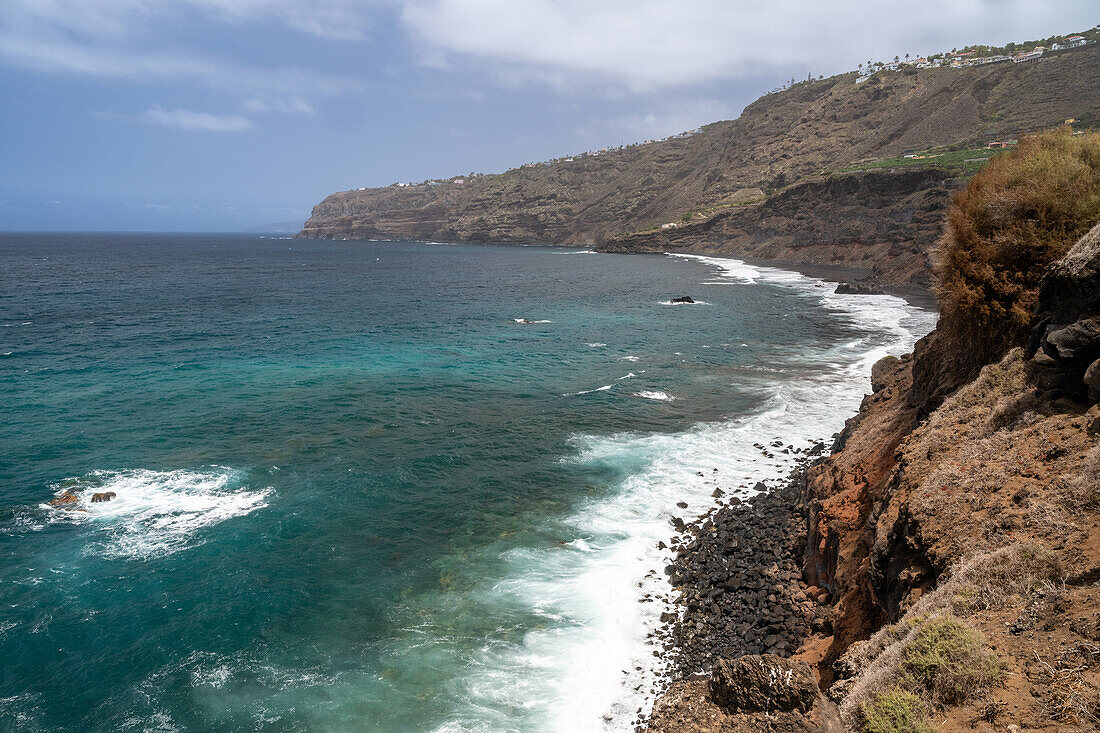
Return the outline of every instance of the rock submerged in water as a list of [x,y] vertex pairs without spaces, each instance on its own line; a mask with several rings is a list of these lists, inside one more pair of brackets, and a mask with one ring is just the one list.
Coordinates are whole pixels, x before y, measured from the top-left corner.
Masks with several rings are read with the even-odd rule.
[[694,304],[695,302],[691,296],[686,296],[686,295],[671,299],[669,302],[672,304]]
[[[48,502],[49,506],[58,509],[70,511],[74,510],[79,511],[88,511],[80,505],[80,500],[78,496],[70,490],[66,490],[61,494],[55,497]],[[90,500],[91,503],[101,503],[109,501],[117,497],[116,492],[110,491],[105,492],[97,492],[93,494]]]
[[68,511],[88,511],[79,505],[79,497],[71,491],[67,490],[49,501],[48,503],[52,508]]
[[881,289],[876,286],[869,283],[861,282],[841,282],[837,287],[835,294],[865,295],[883,295],[884,293]]
[[49,505],[56,508],[71,509],[79,502],[78,497],[70,491],[67,491],[49,501]]

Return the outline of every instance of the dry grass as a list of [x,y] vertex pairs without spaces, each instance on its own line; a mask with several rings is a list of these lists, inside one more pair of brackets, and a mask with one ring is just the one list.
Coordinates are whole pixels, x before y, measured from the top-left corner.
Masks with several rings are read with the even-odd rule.
[[941,325],[960,335],[971,345],[980,364],[990,362],[1026,340],[1036,301],[1038,284],[1046,268],[1060,257],[1100,219],[1100,134],[1072,135],[1068,127],[1024,138],[1015,152],[996,157],[960,191],[954,195],[948,213],[948,225],[936,255],[937,292],[942,312]]
[[1065,572],[1051,551],[1034,544],[1019,544],[975,556],[955,567],[934,591],[921,598],[897,624],[885,627],[865,642],[854,644],[842,662],[851,669],[862,670],[841,702],[841,710],[850,725],[865,721],[865,710],[883,695],[896,687],[918,695],[927,707],[955,704],[979,695],[997,682],[1002,672],[1001,665],[988,649],[984,637],[961,620],[976,613],[1022,605],[1028,596],[1060,587]]
[[918,616],[945,613],[966,617],[982,611],[999,609],[1019,604],[1028,596],[1037,590],[1059,585],[1066,575],[1056,557],[1050,550],[1035,544],[1021,543],[975,556],[956,566],[936,590],[920,599],[910,612]]
[[1032,414],[1042,408],[1032,397],[1032,368],[1023,349],[1013,349],[1001,361],[984,366],[977,377],[946,400],[910,438],[908,453],[918,460],[931,461],[954,449],[961,441],[977,436],[988,436],[1000,430],[1020,426],[1022,422],[1034,423],[1037,418]]
[[1040,666],[1041,687],[1045,690],[1041,711],[1044,716],[1061,723],[1096,726],[1100,730],[1100,691],[1086,679],[1085,674],[1100,664],[1100,645],[1081,643],[1071,648],[1062,650],[1049,662],[1036,655],[1036,660]]
[[1034,366],[1019,347],[998,362],[984,366],[976,379],[949,397],[903,445],[903,476],[910,477],[908,510],[922,528],[922,536],[929,558],[939,567],[948,567],[962,558],[1001,547],[1027,537],[1065,537],[1076,528],[1076,516],[1100,508],[1100,447],[1084,458],[1085,441],[1080,430],[1072,426],[1073,414],[1061,413],[1037,395],[1032,382]]
[[1071,514],[1076,515],[1100,509],[1100,445],[1087,452],[1081,471],[1077,476],[1065,479],[1058,483],[1054,490],[1054,496],[1059,505]]

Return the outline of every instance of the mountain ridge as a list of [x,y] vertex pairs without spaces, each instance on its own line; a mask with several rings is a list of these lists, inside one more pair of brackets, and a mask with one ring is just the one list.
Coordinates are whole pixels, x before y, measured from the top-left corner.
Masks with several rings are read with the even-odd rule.
[[[696,237],[696,226],[722,211],[761,205],[790,187],[839,175],[864,176],[846,169],[912,152],[941,148],[968,148],[1060,124],[1070,118],[1083,127],[1100,125],[1100,46],[1094,44],[1022,64],[1007,62],[971,68],[903,69],[880,73],[859,84],[854,72],[800,84],[755,100],[736,119],[708,124],[694,134],[545,164],[530,164],[501,174],[459,178],[444,182],[346,191],[330,195],[316,206],[298,237],[572,245],[617,251],[653,251],[657,245],[749,255],[766,249],[759,231],[753,237],[755,244],[722,246],[712,225],[711,239]],[[914,245],[909,239],[881,235],[885,216],[909,216],[904,210],[883,211],[850,200],[854,221],[869,223],[819,252],[794,261],[826,265],[850,259],[842,250],[853,242],[881,250]],[[875,259],[876,276],[889,283],[927,280],[911,269]],[[939,182],[930,194],[945,206],[951,186]],[[930,189],[926,188],[898,189],[898,202]],[[812,227],[796,231],[800,240],[813,237]],[[662,224],[675,229],[660,236]]]

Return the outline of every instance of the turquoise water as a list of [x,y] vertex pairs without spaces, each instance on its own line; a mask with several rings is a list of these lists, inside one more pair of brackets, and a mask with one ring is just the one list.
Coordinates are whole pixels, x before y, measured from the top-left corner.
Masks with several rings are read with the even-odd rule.
[[[649,686],[658,664],[646,635],[665,606],[637,599],[664,589],[657,541],[670,535],[669,519],[706,509],[715,485],[731,489],[785,473],[792,458],[762,459],[751,443],[780,439],[800,446],[830,435],[858,405],[875,358],[904,351],[932,325],[932,316],[891,297],[835,296],[832,285],[782,271],[698,258],[599,255],[545,248],[265,240],[247,236],[1,235],[0,285],[0,728],[19,730],[255,730],[494,731],[629,730],[631,717],[650,704]],[[115,490],[116,500],[67,514],[44,505],[66,487],[82,494]],[[692,307],[663,304],[683,293],[705,302]]]

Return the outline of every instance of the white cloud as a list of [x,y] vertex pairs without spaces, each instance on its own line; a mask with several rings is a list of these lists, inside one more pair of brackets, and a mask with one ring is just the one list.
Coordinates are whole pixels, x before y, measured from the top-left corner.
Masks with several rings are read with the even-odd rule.
[[260,113],[273,112],[314,114],[315,110],[310,104],[300,97],[295,96],[287,98],[251,98],[244,101],[243,106],[247,111]]
[[40,40],[0,32],[0,58],[9,64],[49,72],[130,79],[137,81],[189,80],[211,88],[255,93],[334,94],[358,88],[360,84],[355,79],[321,73],[295,67],[267,68],[238,64],[232,61],[196,52],[167,52],[118,49],[105,45],[75,43],[64,39]]
[[255,125],[248,119],[238,115],[216,115],[210,113],[179,109],[170,110],[157,107],[152,107],[139,116],[142,121],[166,127],[197,131],[218,132],[238,132],[253,129]]
[[176,0],[181,3],[212,11],[228,19],[243,21],[259,18],[273,18],[298,31],[322,37],[343,40],[358,40],[364,38],[367,30],[370,26],[369,15],[365,10],[372,4],[350,0]]
[[[271,110],[303,111],[308,105],[303,95],[334,95],[361,88],[360,82],[352,77],[297,67],[248,64],[175,41],[172,31],[182,12],[196,8],[209,15],[235,22],[273,19],[315,34],[359,36],[365,21],[343,16],[355,10],[348,0],[322,0],[302,9],[290,0],[53,0],[0,0],[0,63],[50,73],[72,74],[146,82],[183,82],[219,90],[235,91],[265,99]],[[280,101],[280,97],[297,98],[295,102]]]
[[216,21],[238,24],[247,22],[272,20],[303,33],[334,39],[354,40],[363,38],[371,25],[369,10],[380,3],[357,0],[194,0],[3,0],[4,12],[9,23],[19,22],[26,25],[36,22],[43,25],[89,36],[126,36],[141,28],[177,20],[191,12]]
[[783,69],[799,68],[829,72],[849,67],[871,55],[879,59],[911,52],[927,52],[974,42],[1020,40],[1078,29],[1094,22],[1095,0],[1062,0],[1057,3],[1037,3],[1032,0],[924,0],[918,4],[862,0],[775,0],[768,2],[737,0],[492,0],[410,0],[403,6],[402,21],[438,67],[438,51],[482,62],[485,68],[514,82],[520,77],[561,86],[617,84],[636,92],[704,84]]
[[715,121],[735,117],[740,111],[738,107],[720,100],[710,99],[676,99],[662,101],[657,110],[643,114],[619,116],[605,119],[596,119],[580,127],[578,131],[582,136],[606,140],[609,134],[631,142],[641,140],[658,139],[694,129]]

